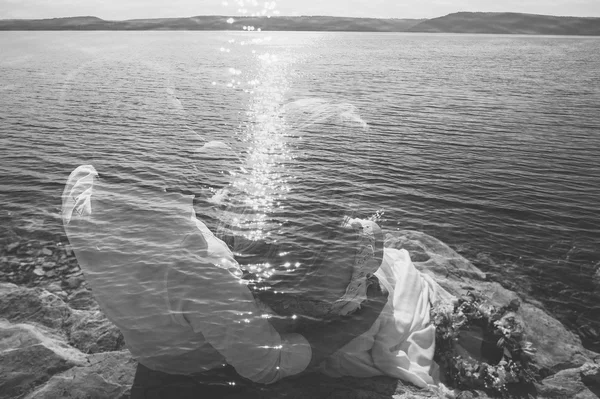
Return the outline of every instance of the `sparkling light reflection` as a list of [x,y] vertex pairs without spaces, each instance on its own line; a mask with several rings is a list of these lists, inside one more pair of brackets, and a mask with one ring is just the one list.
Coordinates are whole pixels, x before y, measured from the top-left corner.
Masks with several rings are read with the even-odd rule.
[[[277,57],[267,54],[257,57],[259,64],[259,78],[248,80],[248,85],[254,88],[247,113],[248,121],[239,138],[246,146],[244,162],[231,185],[231,190],[234,195],[230,196],[235,212],[231,214],[227,222],[232,229],[242,234],[246,238],[253,241],[267,238],[273,227],[269,215],[282,207],[281,203],[290,190],[289,183],[290,178],[285,166],[293,159],[288,143],[287,130],[281,109],[288,86],[285,64],[277,62]],[[240,75],[241,71],[231,67],[231,74]]]
[[[294,178],[290,166],[294,160],[293,146],[283,110],[285,95],[289,88],[288,78],[293,57],[289,51],[271,50],[267,52],[264,46],[273,39],[258,27],[248,25],[235,25],[249,36],[243,40],[229,39],[228,45],[251,56],[258,67],[254,74],[235,65],[228,68],[228,79],[221,85],[228,89],[241,90],[250,96],[249,103],[246,113],[247,121],[237,134],[237,138],[243,145],[244,150],[239,157],[242,161],[241,166],[230,173],[233,178],[227,190],[226,201],[222,205],[218,235],[240,237],[245,244],[260,242],[276,243],[276,234],[287,220],[278,216],[284,209],[285,200],[290,193],[290,183]],[[229,18],[226,22],[240,24],[249,17],[278,15],[276,1],[237,0],[222,3],[236,8],[241,17]],[[278,253],[278,264],[260,263],[245,265],[254,278],[245,281],[254,285],[272,277],[277,269],[291,272],[298,269],[300,263],[286,261],[287,252]],[[220,52],[231,52],[229,47],[221,47]],[[244,252],[234,244],[233,252]],[[267,290],[267,287],[254,287],[259,290]]]
[[[279,229],[284,221],[276,217],[284,208],[283,204],[290,190],[290,182],[293,178],[289,166],[294,160],[293,144],[282,108],[289,85],[287,78],[292,56],[276,54],[266,53],[255,57],[259,72],[251,79],[247,80],[247,85],[251,87],[249,105],[246,112],[247,121],[238,134],[238,140],[245,144],[242,165],[233,174],[233,178],[228,189],[228,203],[221,217],[221,234],[225,232],[237,237],[242,237],[249,242],[276,240],[270,236]],[[252,283],[259,283],[273,276],[277,267],[283,265],[287,269],[299,267],[299,263],[291,264],[282,260],[281,265],[272,265],[268,263],[259,263],[247,265],[249,271],[257,277]],[[232,67],[229,72],[234,75],[240,75],[241,71]],[[281,259],[288,253],[283,252],[279,254]]]

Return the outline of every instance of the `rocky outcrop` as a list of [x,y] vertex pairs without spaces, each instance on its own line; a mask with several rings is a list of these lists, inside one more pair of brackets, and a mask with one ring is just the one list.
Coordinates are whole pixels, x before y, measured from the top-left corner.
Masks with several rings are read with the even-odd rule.
[[128,398],[135,370],[136,364],[128,351],[124,351],[100,353],[87,356],[86,364],[79,364],[62,373],[56,374],[45,383],[26,396],[27,399],[82,398],[108,398],[123,399]]
[[84,353],[97,353],[123,349],[124,345],[122,336],[118,329],[105,317],[99,309],[85,310],[72,309],[69,305],[56,295],[40,288],[26,288],[17,286],[13,284],[0,284],[0,317],[13,324],[27,323],[51,332],[55,335],[62,338],[71,346]]
[[578,367],[600,355],[584,349],[578,336],[568,330],[557,320],[541,309],[538,302],[531,303],[514,292],[506,289],[496,282],[488,281],[485,275],[470,262],[440,241],[423,233],[412,231],[400,231],[386,236],[386,246],[400,249],[404,248],[408,250],[415,265],[422,272],[431,275],[443,288],[456,297],[461,297],[469,291],[476,291],[489,299],[492,304],[498,307],[506,305],[515,300],[521,303],[517,315],[522,320],[525,327],[525,339],[531,341],[537,350],[535,362],[540,369],[541,375],[549,375],[567,368]]
[[8,283],[0,283],[0,399],[28,396],[34,398],[61,398],[65,397],[82,398],[116,398],[128,392],[132,382],[135,364],[128,351],[124,350],[122,336],[116,327],[106,319],[98,309],[86,310],[73,309],[57,295],[40,288],[27,288]]
[[581,367],[563,370],[545,379],[538,386],[538,394],[543,397],[550,398],[566,398],[589,399],[596,399],[600,394],[600,364],[587,364]]
[[56,374],[76,366],[85,364],[86,356],[72,347],[48,330],[28,324],[14,324],[4,321],[0,321],[0,373],[0,397],[5,398],[17,397],[46,381]]
[[[46,246],[21,250],[22,245],[4,249],[2,281],[26,282],[28,286],[0,282],[0,398],[128,398],[136,364],[124,346],[121,334],[101,313],[76,266],[62,246]],[[504,288],[500,284],[486,280],[486,275],[446,245],[432,237],[415,231],[401,231],[386,235],[386,246],[407,249],[419,270],[432,276],[451,295],[459,297],[469,290],[476,290],[500,307],[518,299],[521,303],[517,316],[524,321],[526,338],[537,348],[535,360],[540,378],[531,395],[542,398],[597,398],[600,393],[600,356],[583,348],[580,339],[541,308],[539,304]],[[484,393],[423,390],[387,377],[363,379],[349,378],[335,379],[315,374],[285,380],[267,387],[256,387],[265,399],[286,398],[350,398],[385,399],[445,397],[489,397]],[[53,261],[53,269],[62,270],[51,276],[33,274],[38,265]],[[32,257],[33,262],[18,260],[19,256]],[[28,274],[27,279],[18,273],[21,269]],[[49,257],[55,260],[38,260],[37,257]],[[49,249],[42,255],[43,248]]]

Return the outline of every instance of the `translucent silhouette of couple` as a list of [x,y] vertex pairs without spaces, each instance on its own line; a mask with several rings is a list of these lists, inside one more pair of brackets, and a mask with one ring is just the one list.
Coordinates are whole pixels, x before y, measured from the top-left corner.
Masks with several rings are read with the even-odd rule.
[[278,300],[264,302],[250,290],[241,267],[229,246],[220,239],[196,216],[191,195],[149,189],[107,178],[90,165],[82,165],[70,174],[63,195],[62,218],[71,245],[93,293],[104,313],[123,333],[127,347],[146,372],[146,384],[159,373],[196,378],[201,381],[216,370],[230,370],[228,377],[232,386],[237,379],[266,384],[310,370],[333,376],[367,377],[385,375],[402,379],[423,387],[437,382],[434,360],[435,329],[428,319],[437,284],[416,270],[407,251],[384,248],[381,230],[372,220],[348,219],[334,226],[314,225],[312,232],[336,231],[336,239],[318,250],[317,259],[299,280],[288,276],[283,286],[316,304],[305,316],[324,319],[307,324],[288,322],[296,318],[276,313]]

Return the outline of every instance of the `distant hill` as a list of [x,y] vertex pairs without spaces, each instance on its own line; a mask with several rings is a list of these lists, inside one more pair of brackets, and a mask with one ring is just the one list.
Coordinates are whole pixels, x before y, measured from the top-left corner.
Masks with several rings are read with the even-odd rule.
[[136,19],[121,21],[109,21],[94,17],[84,17],[62,18],[35,20],[0,20],[0,30],[242,30],[244,26],[254,26],[263,30],[274,31],[364,31],[397,32],[405,31],[411,27],[425,20],[422,19],[385,19],[318,16],[284,17],[234,17],[235,22],[231,24],[227,23],[228,16],[197,16],[186,18]]
[[600,18],[566,17],[513,13],[496,13],[460,12],[433,19],[386,19],[319,16],[280,17],[233,17],[235,21],[231,24],[227,23],[228,16],[200,16],[184,18],[138,19],[119,21],[110,21],[91,16],[34,20],[0,20],[0,30],[242,30],[244,26],[252,26],[269,31],[309,31],[408,32],[458,33],[536,34],[555,35],[600,35]]
[[426,20],[408,29],[410,32],[480,33],[509,34],[533,34],[556,35],[600,35],[600,18],[564,17],[515,13],[492,13],[470,12],[459,12],[437,18]]
[[82,26],[91,29],[93,29],[101,26],[107,22],[97,17],[86,16],[72,17],[32,20],[20,20],[16,19],[10,20],[0,20],[0,30],[74,30],[81,29]]

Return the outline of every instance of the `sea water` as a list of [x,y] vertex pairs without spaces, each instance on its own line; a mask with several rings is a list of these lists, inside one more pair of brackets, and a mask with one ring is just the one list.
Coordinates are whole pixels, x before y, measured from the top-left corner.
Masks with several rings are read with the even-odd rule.
[[[598,349],[599,294],[592,278],[600,266],[600,111],[600,69],[600,38],[576,37],[378,33],[335,33],[253,32],[253,38],[272,38],[256,42],[253,48],[270,58],[249,57],[244,51],[219,51],[248,38],[248,32],[5,32],[0,35],[0,211],[3,239],[64,239],[60,213],[60,197],[67,175],[79,164],[93,164],[100,172],[149,187],[182,189],[195,193],[199,201],[218,201],[233,180],[231,173],[251,173],[248,160],[264,151],[264,131],[278,131],[279,107],[307,99],[351,106],[368,130],[311,129],[300,150],[311,169],[309,174],[290,172],[260,205],[272,210],[289,185],[301,202],[311,203],[313,187],[336,185],[340,199],[347,197],[354,216],[369,217],[382,208],[385,212],[380,222],[383,230],[412,229],[423,231],[448,243],[499,282],[542,301],[550,311],[583,337],[589,347]],[[204,146],[211,141],[224,143],[233,151],[223,150],[211,159]],[[219,215],[207,211],[204,217],[211,229],[219,230]],[[311,209],[301,209],[286,219],[311,218]],[[319,222],[336,224],[320,211]],[[293,184],[299,173],[308,184]],[[327,163],[309,162],[323,156]],[[273,150],[282,146],[271,142]]]

